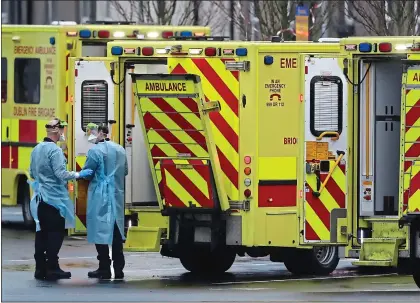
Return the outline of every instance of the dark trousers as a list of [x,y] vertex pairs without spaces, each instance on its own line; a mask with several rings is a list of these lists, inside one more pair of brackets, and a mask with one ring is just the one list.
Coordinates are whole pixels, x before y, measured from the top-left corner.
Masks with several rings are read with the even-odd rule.
[[65,220],[56,208],[41,201],[38,207],[38,217],[41,230],[35,233],[35,254],[34,256],[37,266],[44,266],[46,262],[50,268],[56,268],[58,265],[58,254],[64,241],[65,231]]
[[[117,225],[115,222],[114,227],[113,235],[112,250],[112,258],[114,270],[123,270],[125,264],[125,260],[123,252],[123,240]],[[109,257],[109,246],[105,244],[95,244],[98,253],[99,267],[102,268],[109,268],[111,261]]]

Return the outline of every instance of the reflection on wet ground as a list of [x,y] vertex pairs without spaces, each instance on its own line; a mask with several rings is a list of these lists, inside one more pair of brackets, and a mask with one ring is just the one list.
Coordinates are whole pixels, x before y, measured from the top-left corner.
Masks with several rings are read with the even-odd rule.
[[33,280],[34,263],[33,258],[33,245],[34,233],[16,225],[2,224],[2,293],[4,301],[159,301],[167,302],[202,301],[274,301],[283,300],[289,302],[301,301],[306,302],[314,301],[323,302],[366,302],[378,300],[385,302],[401,301],[410,302],[417,302],[420,294],[410,276],[399,276],[392,270],[386,270],[379,268],[361,271],[351,265],[351,260],[342,260],[334,273],[328,277],[294,276],[289,273],[282,263],[273,263],[267,258],[254,259],[249,257],[239,258],[228,272],[221,276],[201,276],[192,274],[185,271],[178,260],[161,256],[155,253],[126,253],[126,278],[122,280],[112,280],[102,281],[87,278],[87,272],[97,268],[96,252],[94,246],[87,244],[84,238],[67,238],[60,253],[60,263],[63,269],[72,271],[72,279],[53,282]]

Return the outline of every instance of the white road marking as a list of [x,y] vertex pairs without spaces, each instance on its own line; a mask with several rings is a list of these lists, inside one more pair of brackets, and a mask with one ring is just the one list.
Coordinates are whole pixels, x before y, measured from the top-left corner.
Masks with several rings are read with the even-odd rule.
[[[320,280],[324,280],[339,279],[354,278],[358,276],[350,275],[349,276],[323,277],[306,278],[286,279],[266,280],[245,281],[220,282],[216,283],[211,283],[214,285],[226,285],[241,284],[262,283],[278,282],[295,281],[299,281]],[[392,273],[390,274],[381,274],[371,275],[361,276],[364,277],[377,277],[386,276],[397,275]]]

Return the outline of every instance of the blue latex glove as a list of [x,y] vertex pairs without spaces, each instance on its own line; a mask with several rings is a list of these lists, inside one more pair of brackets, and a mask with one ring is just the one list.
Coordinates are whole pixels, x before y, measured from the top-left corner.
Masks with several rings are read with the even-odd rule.
[[91,169],[83,169],[85,170],[81,170],[79,173],[80,178],[85,178],[89,177],[93,175],[93,170]]

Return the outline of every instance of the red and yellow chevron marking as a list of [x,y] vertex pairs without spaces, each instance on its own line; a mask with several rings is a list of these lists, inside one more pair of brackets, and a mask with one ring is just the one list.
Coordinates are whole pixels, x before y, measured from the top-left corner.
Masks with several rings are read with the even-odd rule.
[[162,191],[164,200],[166,205],[179,208],[192,206],[195,207],[214,208],[213,191],[211,185],[211,177],[210,166],[206,165],[205,161],[199,160],[181,160],[161,159],[162,181]]
[[169,58],[169,73],[176,74],[182,74],[189,73],[201,76],[201,81],[206,100],[221,102],[221,108],[220,112],[214,112],[210,113],[213,136],[217,149],[219,159],[223,174],[223,178],[229,200],[239,200],[238,182],[239,162],[239,98],[239,72],[235,71],[227,71],[223,62],[230,60],[236,60],[232,58],[227,59],[215,58]]
[[[87,197],[82,198],[84,199],[80,199],[76,198],[75,205],[75,210],[76,214],[75,214],[80,221],[81,222],[77,222],[77,230],[81,231],[86,229],[86,211]],[[75,161],[76,171],[81,171],[86,161],[86,156],[76,156]]]
[[[346,164],[339,164],[334,170],[325,187],[318,198],[313,195],[313,191],[317,191],[317,178],[315,174],[311,174],[306,176],[305,213],[305,239],[311,241],[326,241],[330,240],[330,231],[331,223],[330,219],[332,210],[338,208],[346,208]],[[325,173],[321,173],[320,177],[321,185],[329,174]],[[331,160],[330,164],[331,169],[334,165],[335,161]]]
[[403,190],[404,190],[403,209],[403,213],[412,212],[416,212],[420,211],[420,89],[407,89],[405,99],[405,124],[404,147],[405,156],[404,167]]
[[202,123],[199,114],[198,106],[195,100],[188,98],[142,98],[140,105],[152,159],[154,164],[159,189],[165,204],[172,207],[189,207],[191,202],[195,207],[213,208],[214,204],[211,186],[211,176],[210,167],[206,165],[206,160],[196,159],[179,159],[173,160],[165,158],[179,158],[181,154],[191,157],[209,158]]

